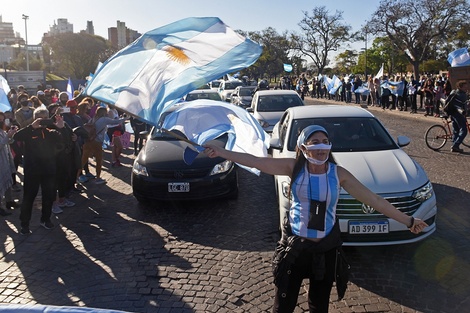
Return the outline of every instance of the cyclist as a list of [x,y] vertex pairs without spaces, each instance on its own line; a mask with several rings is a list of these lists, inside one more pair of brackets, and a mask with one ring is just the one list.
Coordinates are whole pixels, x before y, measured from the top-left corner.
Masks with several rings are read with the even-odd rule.
[[453,142],[451,150],[453,152],[463,152],[460,146],[467,134],[466,121],[466,109],[467,97],[466,93],[467,89],[467,85],[466,81],[462,80],[457,82],[456,87],[458,88],[451,92],[448,98],[448,102],[449,102],[446,106],[446,113],[450,115],[452,121],[453,129],[453,135],[452,142]]

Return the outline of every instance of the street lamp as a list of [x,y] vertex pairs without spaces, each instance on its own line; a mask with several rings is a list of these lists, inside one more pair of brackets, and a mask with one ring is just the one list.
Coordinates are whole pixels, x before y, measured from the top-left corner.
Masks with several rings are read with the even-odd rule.
[[28,15],[22,14],[22,17],[25,21],[25,43],[26,57],[26,61],[27,71],[29,71],[29,56],[28,45],[27,28],[27,21],[29,17]]

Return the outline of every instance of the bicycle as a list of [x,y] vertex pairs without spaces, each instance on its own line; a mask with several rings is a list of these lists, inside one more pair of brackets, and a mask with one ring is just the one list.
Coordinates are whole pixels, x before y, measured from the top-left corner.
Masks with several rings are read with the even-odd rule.
[[[425,135],[425,140],[427,147],[433,150],[438,151],[446,144],[448,140],[452,140],[453,135],[452,126],[451,127],[452,122],[448,115],[440,115],[442,120],[442,124],[436,124],[431,126],[426,130]],[[466,120],[466,126],[468,131],[468,135],[467,135],[462,143],[465,147],[470,147],[470,128],[467,118]]]

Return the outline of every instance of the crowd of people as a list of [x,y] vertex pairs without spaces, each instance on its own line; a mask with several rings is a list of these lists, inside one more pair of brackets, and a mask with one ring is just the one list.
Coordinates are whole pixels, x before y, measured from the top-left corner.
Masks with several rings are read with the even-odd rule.
[[[384,76],[380,78],[371,76],[365,79],[360,75],[344,75],[340,80],[340,86],[332,91],[323,77],[306,78],[304,73],[297,77],[286,76],[282,77],[279,84],[276,88],[285,89],[295,89],[303,99],[305,95],[319,99],[325,99],[348,103],[351,103],[354,95],[355,104],[365,103],[368,105],[380,107],[384,110],[391,110],[408,111],[412,114],[417,114],[419,109],[424,111],[424,116],[430,116],[439,117],[443,114],[448,115],[452,121],[453,129],[452,152],[463,152],[460,145],[467,134],[465,119],[468,112],[468,90],[466,81],[459,81],[454,87],[446,75],[422,75],[419,80],[412,75],[408,77],[398,75],[391,78]],[[458,97],[453,97],[453,104],[451,108],[457,107],[448,112],[444,112],[445,99],[450,99],[452,94],[458,94]],[[403,88],[398,92],[392,92],[390,85],[396,86],[396,83],[402,83]]]
[[[39,190],[41,190],[41,212],[40,225],[47,229],[52,229],[54,225],[51,220],[51,215],[63,213],[63,208],[76,206],[70,198],[74,193],[82,192],[84,183],[91,181],[98,186],[107,182],[101,177],[104,151],[103,147],[109,144],[112,157],[111,167],[120,167],[123,148],[121,137],[125,131],[125,124],[128,119],[127,115],[110,106],[95,101],[89,97],[83,97],[76,91],[70,100],[67,92],[51,88],[39,90],[32,96],[20,85],[17,89],[12,88],[7,95],[12,109],[6,112],[0,112],[0,166],[2,170],[0,176],[0,216],[11,216],[12,210],[20,208],[20,234],[29,234],[33,205]],[[133,128],[140,132],[147,128],[146,124],[134,118]],[[96,133],[91,139],[84,126],[93,123]],[[141,136],[137,136],[134,146],[136,154],[142,147]],[[23,184],[23,195],[21,201],[15,201],[14,193],[21,191]],[[94,163],[94,174],[90,172],[90,162]],[[19,165],[23,168],[23,175],[18,175]]]

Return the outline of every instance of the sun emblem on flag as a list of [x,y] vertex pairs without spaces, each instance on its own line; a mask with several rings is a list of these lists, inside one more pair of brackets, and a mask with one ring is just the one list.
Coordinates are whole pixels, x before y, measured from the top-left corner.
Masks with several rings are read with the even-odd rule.
[[184,52],[184,51],[179,48],[172,46],[166,46],[166,47],[162,49],[164,50],[169,58],[170,59],[183,65],[187,65],[190,61],[190,59]]

